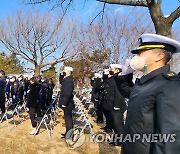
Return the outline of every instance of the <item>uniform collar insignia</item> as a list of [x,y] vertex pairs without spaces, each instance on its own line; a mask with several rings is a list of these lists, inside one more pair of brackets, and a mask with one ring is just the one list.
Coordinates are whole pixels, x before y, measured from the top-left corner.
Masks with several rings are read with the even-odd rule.
[[144,76],[140,79],[140,83],[142,84],[155,77],[166,72],[169,72],[170,70],[170,65],[168,65],[170,64],[166,65],[156,70],[155,70],[152,72]]
[[167,76],[171,77],[176,75],[175,74],[174,72],[170,72],[166,74],[168,75]]

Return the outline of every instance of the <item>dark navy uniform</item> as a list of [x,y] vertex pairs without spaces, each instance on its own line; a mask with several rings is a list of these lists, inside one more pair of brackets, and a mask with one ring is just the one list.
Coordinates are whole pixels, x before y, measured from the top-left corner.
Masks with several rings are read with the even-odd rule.
[[[116,83],[119,91],[121,94],[122,95],[126,98],[129,98],[129,96],[131,92],[132,88],[134,85],[133,81],[132,83],[133,77],[133,73],[129,73],[131,74],[123,75],[118,75],[114,76],[115,78]],[[126,108],[125,106],[124,111]]]
[[48,85],[47,81],[46,79],[43,83],[42,81],[42,85],[44,89],[43,88],[44,92],[44,103],[45,107],[49,106],[50,105],[49,94],[49,83]]
[[19,83],[16,79],[15,81],[11,83],[11,91],[12,103],[15,104],[19,101],[18,95],[19,93]]
[[109,78],[105,84],[104,97],[104,101],[105,101],[103,105],[104,108],[110,111],[113,111],[114,109],[114,107],[120,108],[121,110],[124,109],[124,105],[125,105],[124,101],[124,97],[121,95],[119,91],[116,83],[114,77],[110,77],[112,78]]
[[[103,81],[101,85],[100,92],[101,90],[100,97],[100,102],[102,106],[103,112],[103,113],[106,119],[106,126],[103,128],[100,129],[104,129],[105,132],[112,132],[113,127],[114,129],[113,125],[111,113],[110,111],[104,108],[104,103],[108,102],[106,101],[105,100],[105,85],[107,84],[108,76],[108,75],[103,74]],[[105,106],[106,108],[106,105]]]
[[[104,100],[103,107],[107,110],[111,112],[111,115],[113,123],[114,130],[115,134],[119,134],[117,135],[123,134],[123,113],[125,102],[124,97],[120,94],[115,81],[114,77],[112,77],[108,79],[105,85],[104,96]],[[114,109],[116,108],[120,108],[118,110]]]
[[40,86],[39,96],[40,98],[40,103],[39,110],[45,110],[46,108],[46,88],[44,84],[40,81],[38,82]]
[[53,79],[50,79],[48,85],[49,89],[48,102],[50,103],[52,100],[53,92],[53,88],[54,90],[55,85],[52,80]]
[[11,86],[11,82],[9,81],[6,82],[6,86],[5,90],[6,96],[9,101],[10,98]]
[[94,107],[97,108],[96,115],[97,115],[97,119],[96,122],[99,123],[103,123],[103,113],[101,101],[102,97],[101,99],[101,89],[102,83],[101,78],[96,78],[93,80],[91,80],[92,92],[91,91],[92,95],[91,100],[94,104]]
[[25,81],[25,88],[24,86],[25,90],[24,88],[24,95],[26,99],[27,97],[27,93],[29,89],[30,83],[30,82],[27,78]]
[[140,79],[137,79],[134,87],[131,93],[129,102],[127,119],[125,129],[125,135],[128,134],[132,135],[137,134],[148,134],[146,135],[153,134],[175,134],[175,142],[171,143],[170,141],[166,142],[159,142],[161,141],[153,142],[143,142],[143,139],[136,140],[136,142],[127,142],[123,143],[122,150],[122,154],[142,154],[140,153],[147,154],[178,154],[180,151],[180,106],[180,77],[174,73],[170,71],[170,65],[165,65],[165,66],[154,71],[144,76]]
[[6,81],[4,77],[1,77],[0,80],[0,106],[2,113],[5,113],[5,93]]
[[73,77],[71,76],[67,76],[69,77],[64,78],[61,82],[62,87],[61,87],[59,103],[59,107],[61,107],[63,109],[64,113],[64,117],[66,129],[66,133],[71,129],[73,128],[72,109],[73,110],[75,106],[74,103],[73,99],[74,95],[73,96],[74,86]]
[[19,91],[18,89],[19,93],[18,96],[20,101],[23,101],[23,99],[25,88],[25,83],[24,79],[23,79],[19,81]]
[[31,84],[29,88],[30,88],[27,98],[27,103],[26,105],[28,109],[29,107],[29,113],[32,126],[32,127],[36,127],[36,123],[34,121],[36,112],[39,116],[39,112],[38,114],[39,110],[40,101],[39,92],[41,87],[40,86],[38,83],[33,83],[35,84]]

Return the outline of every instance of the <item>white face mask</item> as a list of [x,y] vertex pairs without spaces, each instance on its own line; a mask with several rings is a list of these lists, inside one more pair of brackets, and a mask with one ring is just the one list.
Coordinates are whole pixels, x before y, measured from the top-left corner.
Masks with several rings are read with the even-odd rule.
[[14,82],[16,80],[14,79],[10,79],[11,82]]
[[130,62],[130,65],[132,69],[141,71],[144,67],[146,65],[145,58],[146,57],[141,57],[138,55],[137,55],[133,57]]

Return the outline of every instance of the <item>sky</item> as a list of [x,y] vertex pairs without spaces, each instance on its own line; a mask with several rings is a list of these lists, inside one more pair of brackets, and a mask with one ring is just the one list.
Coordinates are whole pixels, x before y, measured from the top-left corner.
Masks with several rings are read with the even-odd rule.
[[[97,0],[74,0],[74,2],[69,11],[68,10],[67,18],[73,18],[80,21],[80,22],[87,23],[91,22],[96,15],[102,10],[104,4],[96,1]],[[22,0],[0,0],[0,19],[5,18],[9,15],[15,15],[16,11],[20,10],[24,12],[29,11],[38,10],[43,13],[51,10],[52,6],[47,3],[45,3],[42,5],[26,5],[22,3]],[[165,16],[167,16],[179,6],[180,6],[180,0],[162,0],[162,9]],[[127,13],[131,10],[129,6],[115,5],[106,4],[105,11],[105,13],[109,13],[112,15],[119,13],[123,14]],[[178,19],[177,19],[173,25],[174,29],[178,27],[180,27],[180,18]],[[53,9],[53,13],[56,17],[59,13],[59,9],[55,9],[54,11]],[[148,14],[148,10],[147,8],[143,8],[147,14]],[[138,6],[137,9],[139,8],[142,9]]]
[[[85,2],[84,4],[84,0],[74,0],[73,6],[72,6],[70,11],[68,15],[70,16],[68,17],[74,17],[79,19],[80,21],[85,22],[89,20],[91,20],[98,14],[100,10],[102,10],[104,4],[96,1],[97,0],[85,0]],[[8,15],[13,14],[18,10],[26,11],[29,10],[37,9],[43,12],[45,11],[49,11],[51,7],[48,3],[44,3],[43,5],[26,5],[22,4],[22,0],[0,0],[0,18],[6,17]],[[179,6],[180,6],[180,0],[163,0],[162,3],[162,8],[164,15],[168,15]],[[129,8],[129,6],[115,5],[106,4],[105,11],[106,12],[110,11],[116,13],[124,13],[128,12]],[[176,25],[180,25],[180,19],[178,19],[175,23]],[[58,13],[58,9],[57,9],[53,11],[55,12],[53,13]],[[147,11],[147,8],[143,8],[146,9]]]

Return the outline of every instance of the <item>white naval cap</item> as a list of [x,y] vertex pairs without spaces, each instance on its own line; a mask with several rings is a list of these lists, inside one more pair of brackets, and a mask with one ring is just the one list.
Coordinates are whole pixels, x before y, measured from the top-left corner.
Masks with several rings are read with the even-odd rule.
[[73,68],[69,66],[64,66],[64,71],[69,71],[73,72]]
[[94,78],[102,78],[102,74],[98,73],[95,73],[94,76]]
[[105,75],[108,75],[109,73],[109,69],[104,69],[103,71]]
[[157,48],[166,50],[172,53],[176,53],[180,52],[180,44],[179,42],[175,40],[161,35],[153,34],[142,34],[139,39],[139,47],[137,49],[130,51],[134,54],[138,54],[140,50],[141,51],[144,50],[153,49]]
[[117,68],[122,69],[122,65],[118,64],[110,64],[110,68]]

